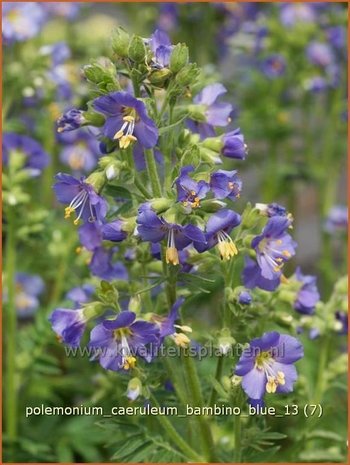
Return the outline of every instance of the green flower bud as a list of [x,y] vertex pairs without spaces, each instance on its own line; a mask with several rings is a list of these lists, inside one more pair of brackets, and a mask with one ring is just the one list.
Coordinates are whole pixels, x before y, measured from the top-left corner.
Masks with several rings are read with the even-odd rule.
[[142,383],[139,378],[135,377],[130,380],[127,387],[127,393],[126,393],[129,400],[133,401],[137,399],[142,392]]
[[252,241],[255,236],[251,234],[249,234],[244,237],[243,242],[244,247],[250,248],[251,246]]
[[136,295],[131,297],[129,303],[129,310],[136,313],[136,314],[140,312],[141,308],[141,298],[140,294],[138,294]]
[[278,294],[279,296],[279,300],[289,303],[292,305],[294,304],[296,297],[296,296],[295,292],[287,290],[283,290]]
[[137,63],[141,63],[145,60],[147,52],[146,49],[143,39],[139,36],[133,35],[132,39],[131,39],[128,51],[128,55],[130,59]]
[[113,31],[112,36],[111,43],[113,52],[118,56],[122,58],[126,58],[128,55],[128,50],[130,41],[130,37],[128,33],[121,27],[118,27]]
[[216,137],[210,137],[204,140],[201,145],[214,151],[220,153],[223,146],[222,137],[220,136]]
[[188,47],[184,44],[178,43],[174,48],[171,54],[170,59],[170,69],[173,73],[177,73],[186,65],[187,65],[189,58],[189,54]]
[[231,378],[231,383],[232,387],[237,387],[241,384],[242,378],[242,377],[235,375],[234,374]]
[[89,109],[88,111],[84,112],[83,111],[84,125],[89,125],[97,127],[100,127],[104,125],[105,121],[105,119],[102,114],[95,112],[94,111]]
[[203,161],[212,164],[216,164],[221,163],[221,159],[217,152],[215,152],[209,149],[202,146],[199,146],[199,149],[200,155]]
[[161,213],[165,211],[169,208],[170,208],[173,203],[173,201],[169,199],[163,198],[156,198],[151,201],[151,206],[153,210],[157,213]]
[[194,104],[188,106],[188,109],[190,118],[196,121],[201,122],[206,122],[206,105]]
[[84,306],[83,314],[86,319],[90,319],[98,317],[104,310],[104,305],[100,302],[96,301],[88,304]]
[[177,73],[176,78],[176,82],[181,86],[187,86],[195,83],[199,75],[200,71],[195,63],[192,63],[185,66]]
[[204,200],[200,202],[201,210],[206,212],[209,213],[213,213],[218,211],[224,207],[225,207],[226,204],[223,202],[219,200],[213,199],[209,199],[211,200]]
[[91,173],[86,180],[87,183],[91,184],[94,188],[96,192],[100,192],[106,182],[106,177],[105,172],[101,171],[96,171],[92,173]]
[[156,70],[151,73],[148,78],[151,83],[152,84],[156,86],[161,87],[164,85],[171,75],[171,71],[166,68],[164,68],[160,70]]

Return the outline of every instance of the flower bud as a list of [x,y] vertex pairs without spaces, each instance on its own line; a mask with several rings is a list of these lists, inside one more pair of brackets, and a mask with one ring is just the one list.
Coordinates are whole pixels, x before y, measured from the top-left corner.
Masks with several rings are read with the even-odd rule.
[[204,105],[197,104],[193,104],[188,106],[188,109],[190,118],[196,121],[201,122],[206,122],[206,106]]
[[140,36],[133,35],[132,39],[131,39],[128,51],[128,55],[130,59],[137,63],[141,63],[145,60],[146,56],[146,48],[144,42]]
[[86,184],[87,183],[91,184],[94,188],[96,192],[100,192],[102,188],[106,182],[106,177],[104,172],[100,171],[96,171],[92,173],[91,173],[86,180]]
[[211,137],[207,138],[203,141],[201,145],[214,151],[220,153],[223,146],[222,137],[220,136],[216,137]]
[[129,302],[128,309],[136,314],[140,312],[141,308],[141,298],[140,294],[134,295],[136,296],[131,297]]
[[128,33],[121,27],[118,27],[113,31],[112,36],[111,42],[113,52],[117,55],[122,58],[126,58],[128,55],[128,50],[130,41],[130,37]]
[[222,209],[226,204],[223,202],[219,200],[215,199],[211,199],[207,200],[202,200],[200,204],[202,212],[203,211],[209,213],[214,213]]
[[154,198],[150,203],[153,210],[157,213],[162,213],[168,209],[169,208],[170,208],[173,203],[173,201],[169,199],[163,198]]
[[117,167],[115,163],[112,163],[108,165],[105,170],[105,174],[108,181],[110,181],[114,179],[118,176],[119,172],[119,167]]
[[163,84],[167,81],[171,74],[171,72],[168,68],[164,68],[160,70],[156,70],[151,73],[148,78],[151,83],[152,84],[156,86],[162,87]]
[[139,378],[135,377],[136,378],[133,378],[129,381],[126,394],[129,400],[133,401],[137,399],[141,393],[142,391],[142,384]]
[[176,82],[181,86],[187,86],[191,84],[194,84],[200,72],[195,63],[190,63],[192,64],[188,64],[181,69],[176,76]]
[[188,47],[184,44],[178,43],[174,48],[171,54],[170,61],[170,70],[174,73],[178,73],[183,67],[187,65],[189,58],[189,54]]
[[86,320],[90,319],[95,318],[100,315],[101,315],[104,310],[104,305],[100,302],[96,301],[90,303],[85,306],[84,305],[83,311],[84,317]]

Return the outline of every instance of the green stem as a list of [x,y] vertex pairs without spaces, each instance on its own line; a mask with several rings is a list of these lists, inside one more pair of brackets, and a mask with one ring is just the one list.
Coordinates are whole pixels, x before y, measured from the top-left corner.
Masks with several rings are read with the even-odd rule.
[[234,435],[235,441],[234,458],[234,462],[236,463],[240,463],[241,459],[241,420],[240,415],[236,415],[234,418]]
[[322,399],[325,389],[325,382],[326,384],[325,376],[325,372],[328,360],[329,351],[330,345],[330,337],[326,336],[324,339],[323,344],[321,344],[320,354],[318,368],[317,380],[315,388],[314,395],[313,403],[318,405]]
[[[197,371],[193,359],[187,354],[183,354],[182,358],[186,376],[186,380],[189,392],[191,399],[190,399],[193,406],[202,408],[204,406],[204,402],[201,391],[200,384]],[[204,416],[198,416],[199,427],[202,437],[202,446],[206,457],[210,462],[214,462],[214,445],[210,427],[207,420]]]
[[162,193],[161,190],[161,186],[158,173],[155,159],[154,154],[152,149],[145,149],[144,151],[147,169],[148,174],[151,184],[154,197],[161,197]]
[[[191,460],[197,462],[201,462],[201,463],[205,462],[201,456],[191,448],[183,438],[178,434],[176,430],[166,416],[162,415],[158,415],[157,418],[159,422],[167,434],[170,440],[172,440],[185,455]],[[150,399],[158,409],[160,407],[158,402],[152,393]]]
[[[218,357],[215,375],[215,378],[219,383],[222,375],[224,357],[220,355]],[[215,388],[213,386],[211,393],[211,394],[209,402],[209,406],[213,406],[215,404],[217,396],[217,392]]]
[[16,291],[15,286],[16,259],[15,216],[13,210],[9,209],[7,215],[6,255],[6,262],[8,298],[5,332],[7,337],[6,357],[6,366],[7,374],[5,386],[6,398],[6,428],[9,441],[11,445],[11,451],[17,436],[17,394],[15,366],[16,346],[16,329],[17,323],[16,316],[15,295]]

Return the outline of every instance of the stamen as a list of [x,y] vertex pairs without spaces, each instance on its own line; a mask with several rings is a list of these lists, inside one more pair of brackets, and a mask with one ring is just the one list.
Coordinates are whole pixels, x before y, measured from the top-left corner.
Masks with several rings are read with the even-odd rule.
[[135,142],[137,139],[133,134],[133,133],[135,126],[135,117],[131,115],[127,115],[122,118],[124,122],[120,129],[116,132],[113,138],[115,140],[119,140],[119,145],[121,149],[125,149],[128,148],[131,142]]
[[123,364],[123,368],[126,370],[133,369],[135,367],[137,359],[135,357],[131,356],[126,356]]
[[181,333],[174,333],[172,336],[172,337],[176,344],[177,345],[185,349],[190,342],[190,340],[185,334]]
[[218,248],[220,253],[221,259],[226,260],[228,260],[238,254],[238,250],[232,239],[227,233],[222,230],[217,233],[218,243]]
[[169,263],[175,266],[179,264],[179,257],[178,252],[175,246],[174,231],[173,229],[170,229],[168,235],[168,239],[166,251],[166,263],[169,264]]

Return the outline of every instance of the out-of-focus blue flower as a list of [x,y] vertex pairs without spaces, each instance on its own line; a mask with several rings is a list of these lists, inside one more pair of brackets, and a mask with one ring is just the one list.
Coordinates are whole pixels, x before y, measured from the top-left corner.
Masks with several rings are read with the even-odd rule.
[[176,178],[174,182],[176,186],[177,190],[177,200],[183,203],[184,206],[188,206],[192,208],[198,208],[200,205],[200,201],[205,198],[210,188],[209,187],[208,183],[202,180],[198,182],[192,179],[189,175],[190,172],[194,171],[194,167],[189,165],[181,168],[180,175]]
[[310,78],[309,78],[304,82],[304,86],[306,90],[310,91],[315,94],[323,92],[327,89],[329,88],[329,83],[325,77],[319,76],[315,76]]
[[158,29],[168,32],[172,31],[176,27],[178,20],[178,5],[174,3],[165,2],[167,3],[159,3],[159,9],[157,21],[157,25]]
[[331,45],[336,49],[341,49],[345,48],[346,42],[346,29],[342,26],[335,26],[328,28],[326,32],[328,39]]
[[146,203],[140,207],[137,219],[137,232],[143,241],[157,243],[165,239],[167,240],[166,257],[166,262],[175,265],[180,264],[178,251],[180,251],[193,242],[200,243],[205,243],[206,241],[204,234],[199,228],[191,224],[183,226],[175,223],[168,223],[164,218],[160,217],[151,209],[150,205]]
[[261,234],[255,237],[252,242],[252,248],[255,248],[257,261],[261,271],[262,276],[267,279],[273,280],[280,277],[282,273],[281,271],[283,264],[291,258],[295,253],[296,244],[291,237],[286,231],[292,222],[286,217],[274,216],[268,221]]
[[320,295],[318,291],[316,283],[317,279],[315,276],[307,275],[303,275],[299,266],[296,270],[295,276],[296,280],[300,282],[301,286],[297,294],[296,299],[294,303],[294,308],[300,313],[309,315],[314,313],[316,304],[320,299]]
[[145,148],[150,148],[154,147],[158,139],[158,130],[153,120],[149,118],[144,103],[126,92],[115,92],[98,98],[93,101],[93,106],[95,110],[105,115],[106,119],[103,129],[104,135],[110,139],[119,141],[120,148],[127,148],[133,142],[137,141]]
[[242,188],[242,181],[238,176],[236,170],[230,171],[222,170],[218,170],[211,175],[210,182],[210,188],[213,193],[215,198],[219,199],[223,199],[228,198],[232,200],[235,200],[240,197],[240,195]]
[[313,41],[308,46],[306,50],[307,57],[311,63],[322,68],[326,68],[332,64],[334,60],[334,55],[332,50],[329,44]]
[[62,173],[60,173],[55,176],[56,182],[53,187],[58,201],[63,204],[69,204],[65,209],[65,219],[69,218],[72,213],[76,211],[76,218],[73,223],[77,225],[81,218],[84,222],[92,222],[104,218],[108,208],[106,200],[99,195],[94,189],[93,186],[82,178],[79,180],[70,175]]
[[43,169],[48,165],[50,160],[48,155],[40,144],[30,137],[14,133],[3,133],[3,163],[6,167],[10,162],[11,157],[24,157],[23,168],[27,170],[32,177],[40,175]]
[[159,329],[156,325],[141,319],[137,320],[135,312],[123,311],[114,319],[107,319],[98,325],[91,331],[89,347],[100,350],[99,361],[101,366],[106,369],[114,371],[128,371],[134,368],[137,361],[137,355],[150,362],[149,344],[157,344],[159,340]]
[[75,2],[46,2],[42,4],[42,5],[49,15],[64,18],[70,20],[76,19],[80,12],[81,7],[83,3]]
[[68,291],[66,295],[66,298],[70,300],[74,303],[77,308],[83,304],[89,302],[95,290],[94,286],[93,286],[89,284],[84,284],[81,286],[75,287]]
[[304,2],[299,2],[297,3],[285,3],[280,6],[280,17],[282,24],[288,27],[292,27],[300,23],[311,23],[315,21],[316,17],[312,4]]
[[268,204],[256,203],[255,207],[260,213],[269,217],[270,218],[276,216],[280,216],[284,217],[288,216],[288,212],[287,212],[286,208],[276,203],[272,203]]
[[341,324],[341,327],[338,332],[342,335],[347,335],[348,331],[348,315],[346,312],[338,311],[337,311],[335,315],[336,320]]
[[[17,315],[21,318],[24,318],[32,316],[40,305],[39,297],[43,292],[45,288],[44,282],[40,276],[21,272],[17,272],[15,278],[15,303]],[[4,297],[4,301],[7,302],[7,293],[5,288]]]
[[9,44],[19,41],[25,41],[37,36],[46,20],[46,15],[41,3],[36,2],[3,2],[2,7],[2,33],[5,44]]
[[264,59],[261,65],[261,70],[268,78],[273,79],[281,76],[285,74],[286,66],[286,62],[283,56],[279,54],[273,54]]
[[247,290],[242,290],[238,295],[238,302],[243,305],[250,305],[252,301],[252,297],[251,293]]
[[98,277],[107,281],[118,280],[128,280],[128,273],[126,268],[122,262],[113,262],[113,257],[116,249],[106,249],[103,247],[99,247],[94,250],[89,266],[89,267],[93,275]]
[[346,206],[337,205],[337,206],[332,207],[325,222],[324,227],[325,231],[331,234],[335,233],[339,231],[346,231],[348,226],[348,210]]
[[227,90],[221,83],[213,83],[215,84],[210,84],[203,88],[194,99],[194,104],[197,105],[203,109],[205,121],[197,121],[190,119],[188,123],[191,130],[199,133],[202,139],[216,135],[215,134],[214,126],[224,127],[228,125],[230,121],[230,115],[232,111],[232,104],[224,102],[222,103],[217,102],[218,98],[227,92]]
[[212,215],[208,220],[206,225],[205,236],[206,242],[194,242],[194,245],[197,251],[202,252],[212,248],[217,245],[222,260],[228,260],[238,253],[237,247],[230,236],[231,231],[240,224],[241,220],[240,215],[232,210],[222,209]]
[[242,382],[242,387],[249,398],[257,400],[263,398],[265,393],[287,393],[293,391],[293,385],[297,378],[297,373],[294,363],[303,357],[304,353],[302,344],[295,338],[291,336],[279,333],[274,331],[266,333],[260,338],[253,339],[250,343],[248,348],[243,351],[235,370],[235,374],[243,377]]
[[100,153],[99,144],[96,138],[96,136],[89,131],[84,129],[81,129],[76,131],[67,133],[62,133],[58,135],[58,141],[62,143],[63,147],[60,153],[60,158],[61,162],[69,166],[75,173],[87,172],[91,172],[96,166]]
[[75,130],[75,129],[79,128],[87,122],[84,116],[83,111],[73,108],[64,113],[57,121],[57,132],[61,133],[62,132]]

